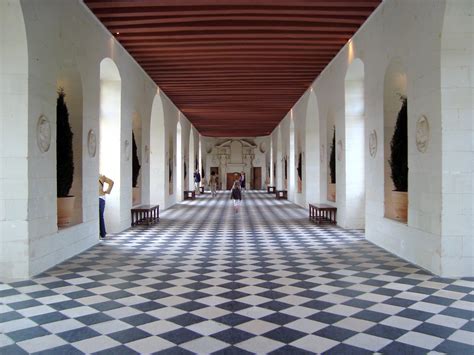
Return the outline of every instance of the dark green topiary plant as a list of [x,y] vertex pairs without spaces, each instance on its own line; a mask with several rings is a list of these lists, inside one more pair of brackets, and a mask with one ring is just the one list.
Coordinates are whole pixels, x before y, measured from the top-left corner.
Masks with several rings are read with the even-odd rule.
[[335,153],[336,155],[335,132],[336,130],[334,125],[333,130],[333,136],[331,145],[330,150],[330,158],[329,165],[330,173],[331,183],[335,184],[336,182],[336,158]]
[[72,139],[73,141],[73,135],[69,121],[69,115],[67,106],[65,102],[65,93],[63,87],[58,90],[57,106],[56,115],[57,115],[56,136],[57,141],[56,142],[57,174],[57,197],[67,197],[71,188],[73,181],[74,169]]
[[298,162],[297,171],[298,177],[301,181],[302,179],[302,153],[299,153],[298,158]]
[[407,125],[407,99],[405,96],[401,96],[402,106],[398,114],[394,133],[390,143],[391,153],[389,162],[391,170],[391,177],[395,187],[395,191],[405,192],[408,191],[408,148]]
[[132,187],[137,187],[139,173],[141,166],[139,162],[138,155],[138,151],[136,142],[133,131],[132,132],[132,156],[133,154],[132,161]]

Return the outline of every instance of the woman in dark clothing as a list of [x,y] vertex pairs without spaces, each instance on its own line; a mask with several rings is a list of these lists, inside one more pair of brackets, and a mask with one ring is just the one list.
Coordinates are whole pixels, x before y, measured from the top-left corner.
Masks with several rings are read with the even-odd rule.
[[233,185],[233,187],[231,191],[231,197],[229,197],[233,200],[234,208],[235,213],[236,213],[240,210],[239,209],[241,202],[241,190],[240,183],[239,181],[235,181]]

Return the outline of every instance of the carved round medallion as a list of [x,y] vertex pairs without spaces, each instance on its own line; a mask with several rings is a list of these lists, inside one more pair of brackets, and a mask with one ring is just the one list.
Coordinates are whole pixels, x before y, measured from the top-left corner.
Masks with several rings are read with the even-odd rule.
[[149,163],[149,146],[147,145],[145,145],[145,159],[146,163]]
[[261,153],[265,153],[267,149],[266,143],[264,142],[263,141],[260,145],[260,149]]
[[338,140],[337,145],[337,160],[340,161],[342,160],[343,154],[343,145],[342,140]]
[[48,151],[50,147],[51,141],[51,126],[49,120],[46,116],[42,115],[38,118],[36,134],[37,139],[37,143],[39,150],[43,153]]
[[377,134],[375,130],[371,130],[373,131],[369,134],[369,152],[371,157],[374,158],[375,158],[377,151]]
[[426,152],[427,149],[429,144],[430,136],[430,128],[428,120],[426,116],[422,115],[421,115],[417,121],[416,128],[416,144],[418,151],[422,152],[422,153]]
[[95,133],[91,128],[88,133],[88,137],[87,144],[89,157],[94,158],[96,154],[97,144],[97,142]]
[[129,140],[125,140],[124,145],[124,150],[125,160],[128,161],[129,161],[130,157],[130,144]]

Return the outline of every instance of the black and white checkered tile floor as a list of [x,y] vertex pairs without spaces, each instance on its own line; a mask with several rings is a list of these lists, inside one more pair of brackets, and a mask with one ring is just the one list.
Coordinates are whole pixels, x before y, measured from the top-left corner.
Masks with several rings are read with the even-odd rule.
[[318,227],[308,222],[305,210],[261,192],[245,192],[241,213],[234,214],[228,194],[221,193],[213,200],[208,193],[194,201],[187,201],[163,213],[160,224],[151,228],[135,228],[114,236],[80,255],[29,281],[0,285],[0,354],[44,353],[48,354],[105,353],[116,354],[143,353],[186,354],[190,353],[239,354],[258,353],[287,354],[323,353],[344,354],[374,353],[453,353],[468,354],[474,352],[474,279],[447,279],[435,277],[367,242],[359,231],[348,231],[335,227]]

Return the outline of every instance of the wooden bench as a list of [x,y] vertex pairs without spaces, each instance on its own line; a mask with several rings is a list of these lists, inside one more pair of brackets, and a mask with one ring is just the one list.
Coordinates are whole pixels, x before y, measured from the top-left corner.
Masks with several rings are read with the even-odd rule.
[[184,192],[184,200],[194,200],[195,198],[195,191],[193,190],[187,190],[185,191]]
[[143,224],[150,225],[159,222],[159,205],[142,205],[131,208],[131,225],[132,227],[136,225]]
[[332,224],[336,224],[336,218],[337,208],[329,205],[323,204],[309,204],[309,220],[314,222],[318,224],[325,223]]
[[287,199],[287,190],[277,190],[276,193],[276,198],[279,199]]
[[276,191],[276,187],[274,186],[267,186],[267,193],[275,193]]

